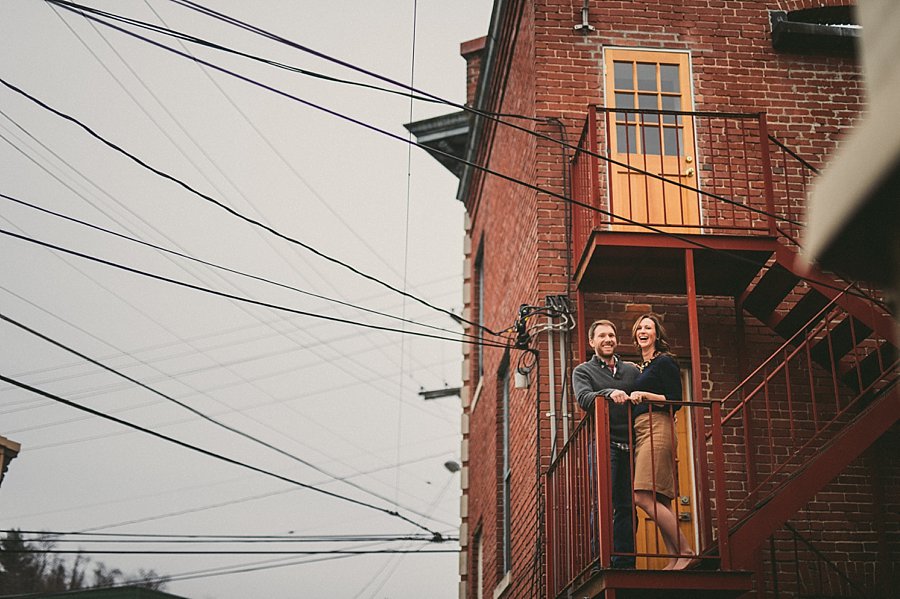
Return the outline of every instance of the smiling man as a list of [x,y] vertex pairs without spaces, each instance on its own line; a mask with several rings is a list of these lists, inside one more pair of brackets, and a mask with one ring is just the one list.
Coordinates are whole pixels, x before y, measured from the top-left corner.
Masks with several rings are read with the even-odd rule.
[[[631,454],[629,450],[631,435],[631,425],[627,403],[635,381],[639,375],[639,370],[634,364],[620,360],[615,351],[617,347],[617,334],[615,324],[608,320],[596,320],[589,328],[589,344],[596,354],[590,360],[576,367],[573,373],[573,387],[579,405],[586,411],[591,410],[597,397],[609,400],[609,424],[610,464],[613,514],[613,547],[612,566],[616,568],[634,568],[634,538],[635,521],[631,483]],[[598,549],[593,545],[591,550],[596,554]],[[591,544],[595,545],[593,530]],[[597,470],[592,467],[591,477]]]

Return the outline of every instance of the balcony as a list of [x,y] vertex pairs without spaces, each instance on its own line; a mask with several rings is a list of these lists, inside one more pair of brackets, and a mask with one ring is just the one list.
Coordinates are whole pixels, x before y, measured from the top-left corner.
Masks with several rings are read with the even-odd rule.
[[572,269],[579,290],[661,293],[686,293],[685,250],[692,250],[697,294],[736,296],[745,289],[779,244],[795,245],[800,230],[806,187],[816,170],[769,134],[765,114],[619,109],[590,106],[571,168],[573,209],[571,217]]
[[[655,597],[663,589],[673,597],[736,597],[752,588],[750,571],[761,548],[827,484],[898,421],[900,410],[898,355],[887,316],[858,308],[859,297],[849,285],[793,330],[782,345],[729,394],[709,402],[684,402],[675,422],[679,448],[691,448],[675,457],[676,514],[691,545],[669,554],[650,523],[638,524],[635,570],[613,570],[612,519],[607,402],[598,400],[593,411],[585,416],[548,469],[545,478],[547,596],[553,599],[564,597]],[[666,557],[687,556],[692,551],[701,557],[698,568],[685,571],[659,571]],[[842,576],[848,584],[856,584],[833,563],[824,562],[815,566]],[[796,569],[810,567],[808,559]],[[767,582],[756,579],[757,588]]]

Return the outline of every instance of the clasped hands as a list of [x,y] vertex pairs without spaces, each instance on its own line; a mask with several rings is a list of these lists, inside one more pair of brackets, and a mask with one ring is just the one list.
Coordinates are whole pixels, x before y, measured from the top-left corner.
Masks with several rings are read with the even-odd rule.
[[615,390],[610,394],[610,398],[617,404],[623,404],[629,401],[635,404],[641,403],[645,397],[645,393],[640,391],[634,391],[629,394],[621,390]]

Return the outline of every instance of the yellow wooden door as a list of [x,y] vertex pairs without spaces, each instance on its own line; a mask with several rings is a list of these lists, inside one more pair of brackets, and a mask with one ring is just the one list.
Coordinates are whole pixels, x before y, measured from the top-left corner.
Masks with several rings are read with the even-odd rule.
[[[677,495],[671,507],[678,517],[680,530],[691,543],[691,550],[696,548],[696,527],[697,515],[695,505],[693,458],[693,446],[691,440],[691,409],[686,407],[676,412],[675,431],[677,446],[676,456],[677,466]],[[664,542],[655,525],[642,510],[637,509],[638,528],[636,535],[636,554],[667,554]],[[651,558],[637,557],[637,569],[661,569],[668,563],[668,558],[660,557]],[[690,370],[682,370],[682,383],[685,401],[690,401]],[[687,547],[681,553],[688,554]]]
[[[700,215],[698,194],[690,189],[697,189],[697,180],[693,119],[688,115],[664,114],[640,112],[612,112],[608,114],[609,155],[616,163],[610,164],[610,207],[613,214],[666,231],[686,233],[699,233]],[[689,57],[687,53],[608,49],[605,53],[605,73],[606,103],[609,108],[661,111],[692,111]],[[614,230],[635,231],[649,231],[644,226],[615,224]],[[627,221],[613,218],[613,223],[623,223]]]

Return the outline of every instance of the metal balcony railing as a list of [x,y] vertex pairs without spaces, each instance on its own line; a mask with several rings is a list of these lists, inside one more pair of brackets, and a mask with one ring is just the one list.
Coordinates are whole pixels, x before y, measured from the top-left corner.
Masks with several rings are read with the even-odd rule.
[[[784,233],[797,236],[806,186],[815,171],[811,166],[769,135],[765,114],[617,109],[591,105],[571,165],[573,211],[571,221],[575,266],[593,230],[617,230],[681,232],[709,235],[776,235],[778,224]],[[685,215],[685,206],[690,206],[696,217]],[[653,210],[651,202],[657,202],[667,207]]]
[[[863,413],[867,406],[893,392],[900,376],[896,349],[890,340],[878,336],[839,304],[841,295],[834,298],[723,399],[707,402],[684,402],[678,417],[690,418],[694,428],[694,481],[676,481],[679,496],[697,497],[698,552],[708,565],[712,559],[724,569],[731,569],[734,531],[752,520],[755,510],[786,489],[806,466],[824,454],[830,441]],[[607,401],[598,400],[592,413],[587,414],[548,469],[545,482],[547,582],[550,597],[556,597],[591,576],[592,569],[609,569],[613,552]],[[637,558],[672,557],[664,551],[652,547],[636,554]],[[813,488],[791,488],[789,494],[815,493]],[[749,527],[762,529],[782,524],[769,522]],[[762,540],[776,530],[760,530]],[[686,556],[688,548],[675,555]]]

